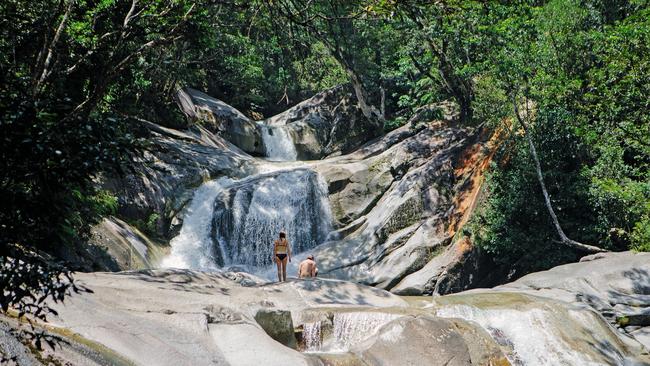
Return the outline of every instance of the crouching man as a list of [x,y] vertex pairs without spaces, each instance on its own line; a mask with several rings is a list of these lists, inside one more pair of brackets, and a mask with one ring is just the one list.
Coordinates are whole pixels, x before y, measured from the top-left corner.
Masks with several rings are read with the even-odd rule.
[[308,255],[307,259],[301,262],[299,266],[299,278],[306,278],[317,277],[318,271],[313,255]]

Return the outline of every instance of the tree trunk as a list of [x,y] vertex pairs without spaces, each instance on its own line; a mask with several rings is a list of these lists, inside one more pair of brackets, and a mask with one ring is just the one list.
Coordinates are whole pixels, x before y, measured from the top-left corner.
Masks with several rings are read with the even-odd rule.
[[385,90],[383,86],[383,84],[380,88],[381,101],[380,102],[380,113],[382,118],[385,119],[386,117],[385,95]]
[[[56,46],[66,26],[69,17],[73,8],[74,2],[72,1],[68,1],[65,11],[58,26],[51,42],[47,48],[47,53],[42,67],[36,76],[33,89],[33,94],[34,96],[38,95],[43,84],[49,76],[51,72],[50,68],[53,59]],[[39,53],[39,60],[41,56]]]
[[528,143],[530,152],[535,164],[537,178],[543,194],[545,204],[557,233],[560,238],[560,243],[567,246],[580,251],[590,253],[606,252],[606,250],[595,246],[584,244],[568,238],[564,232],[554,211],[544,180],[539,159],[531,136],[526,123],[519,113],[517,102],[513,97],[513,102],[515,114],[518,121],[521,125],[524,131],[525,136]]
[[367,102],[367,95],[364,87],[361,80],[352,69],[346,66],[346,70],[351,81],[358,103],[359,107],[364,115],[368,120],[375,121],[379,124],[383,125],[384,119],[380,112],[378,111],[376,107],[372,105]]

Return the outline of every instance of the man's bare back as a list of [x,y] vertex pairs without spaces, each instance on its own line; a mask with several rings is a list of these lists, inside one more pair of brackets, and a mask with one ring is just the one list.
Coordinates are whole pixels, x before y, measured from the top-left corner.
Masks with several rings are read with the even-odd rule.
[[316,276],[318,272],[316,264],[312,257],[311,256],[301,262],[299,266],[299,278],[303,278],[316,277]]

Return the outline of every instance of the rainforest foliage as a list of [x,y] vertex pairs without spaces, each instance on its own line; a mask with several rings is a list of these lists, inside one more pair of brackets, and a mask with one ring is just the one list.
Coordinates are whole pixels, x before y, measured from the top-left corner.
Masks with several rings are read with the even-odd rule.
[[276,113],[323,89],[349,82],[366,117],[380,119],[388,129],[401,125],[418,108],[451,99],[459,108],[458,124],[506,132],[485,185],[482,203],[466,232],[476,244],[502,263],[526,272],[578,258],[580,250],[562,244],[547,210],[526,136],[534,143],[551,203],[567,237],[602,248],[650,250],[650,6],[648,0],[526,0],[522,1],[328,0],[5,0],[0,3],[0,188],[0,256],[18,256],[26,251],[53,253],[72,242],[82,242],[92,222],[116,209],[115,198],[94,188],[93,180],[98,174],[123,169],[144,144],[142,118],[174,128],[187,127],[172,98],[177,88],[188,85],[205,91],[258,119]]

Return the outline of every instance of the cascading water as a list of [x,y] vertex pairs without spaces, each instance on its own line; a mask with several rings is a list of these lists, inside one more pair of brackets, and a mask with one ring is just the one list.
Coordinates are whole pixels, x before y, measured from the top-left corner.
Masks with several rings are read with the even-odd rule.
[[264,146],[266,151],[266,155],[269,160],[278,161],[295,161],[297,158],[297,152],[294,144],[285,126],[268,126],[260,123],[261,133]]
[[211,270],[215,269],[220,261],[219,254],[215,249],[211,234],[212,216],[215,198],[222,192],[223,188],[232,182],[229,178],[205,182],[195,191],[190,205],[185,214],[182,227],[179,234],[171,240],[171,254],[162,261],[161,266],[166,267]]
[[339,313],[334,315],[333,324],[334,327],[335,347],[343,351],[347,351],[352,346],[375,334],[380,327],[389,322],[400,317],[402,315],[376,312],[350,312],[348,313]]
[[327,186],[317,173],[306,169],[297,169],[260,176],[240,182],[230,187],[217,197],[214,215],[214,234],[220,245],[226,264],[260,268],[272,263],[273,242],[281,231],[285,231],[289,240],[292,252],[298,253],[314,247],[324,241],[331,230],[331,216],[327,194]]
[[305,168],[262,175],[236,182],[226,179],[206,182],[195,191],[192,201],[186,212],[180,234],[171,240],[171,254],[161,262],[161,266],[202,270],[214,270],[224,266],[242,266],[255,273],[267,273],[264,277],[272,278],[268,265],[272,262],[273,241],[281,230],[286,232],[293,252],[297,254],[314,247],[323,242],[332,229],[331,218],[326,184],[317,173]]
[[310,352],[317,351],[321,349],[322,343],[322,332],[321,330],[322,326],[320,320],[319,322],[305,323],[303,326],[303,332],[302,336],[305,347],[305,351]]
[[[454,318],[459,318],[475,322],[487,330],[498,343],[512,349],[512,353],[507,356],[512,365],[541,366],[564,365],[587,366],[603,365],[603,363],[593,361],[586,354],[575,349],[561,335],[556,333],[558,319],[553,320],[549,318],[557,315],[552,311],[533,308],[524,310],[502,309],[480,309],[472,306],[462,305],[456,305],[436,310],[439,317]],[[611,359],[616,359],[619,364],[623,364],[623,357],[619,354],[610,354]],[[594,319],[581,319],[593,323]]]
[[305,352],[323,352],[334,353],[347,352],[355,345],[374,335],[381,327],[389,322],[402,316],[399,314],[395,314],[379,312],[356,312],[347,312],[335,313],[333,317],[333,330],[331,339],[323,339],[322,326],[320,322],[307,323],[303,324],[303,338],[305,346]]

